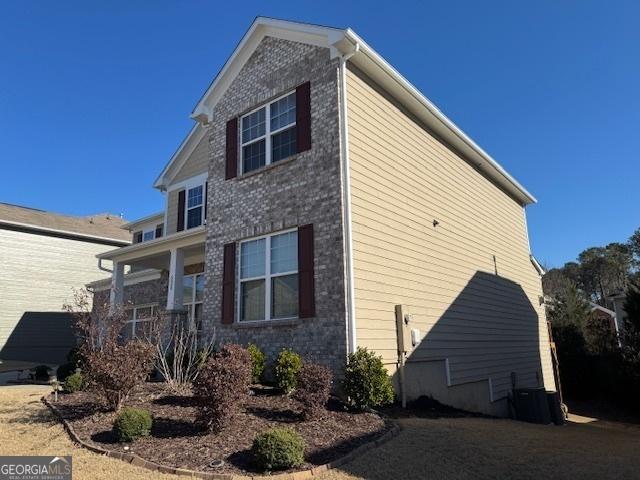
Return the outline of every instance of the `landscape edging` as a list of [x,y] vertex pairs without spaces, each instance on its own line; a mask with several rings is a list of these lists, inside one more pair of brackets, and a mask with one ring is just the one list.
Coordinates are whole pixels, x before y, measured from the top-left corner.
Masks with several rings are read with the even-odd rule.
[[211,472],[203,472],[161,465],[144,459],[138,455],[107,450],[84,441],[77,435],[73,427],[63,416],[56,406],[44,395],[41,400],[54,414],[60,421],[73,442],[93,452],[105,455],[109,457],[118,459],[149,470],[164,473],[210,480],[301,480],[310,479],[314,477],[352,461],[370,449],[379,447],[399,434],[402,429],[400,424],[385,418],[385,423],[391,423],[391,427],[379,438],[359,446],[344,456],[331,462],[308,469],[294,472],[271,475],[260,475],[254,476],[226,474]]

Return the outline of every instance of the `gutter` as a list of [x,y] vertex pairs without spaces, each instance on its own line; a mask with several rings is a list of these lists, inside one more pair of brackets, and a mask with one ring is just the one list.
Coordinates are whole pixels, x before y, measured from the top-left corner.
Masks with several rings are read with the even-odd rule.
[[360,45],[356,42],[352,51],[341,56],[339,65],[340,87],[340,114],[342,121],[340,125],[342,164],[343,206],[344,227],[343,231],[345,248],[345,265],[347,298],[347,354],[354,353],[357,347],[356,334],[355,303],[353,257],[352,225],[351,214],[350,171],[347,105],[346,62],[359,51]]

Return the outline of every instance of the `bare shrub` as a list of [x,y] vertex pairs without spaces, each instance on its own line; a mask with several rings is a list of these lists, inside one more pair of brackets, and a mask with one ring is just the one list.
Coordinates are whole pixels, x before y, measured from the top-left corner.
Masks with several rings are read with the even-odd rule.
[[293,398],[301,404],[301,412],[304,418],[308,420],[321,417],[324,411],[330,395],[333,380],[333,376],[329,368],[322,365],[309,362],[304,362],[297,379],[297,387],[293,394]]
[[194,394],[199,405],[198,421],[211,430],[217,432],[223,429],[236,414],[246,397],[251,380],[252,366],[250,355],[246,349],[238,345],[232,344],[226,344],[220,350],[207,360],[194,382]]
[[99,395],[107,408],[118,411],[134,387],[145,381],[153,365],[155,353],[153,345],[149,341],[136,339],[125,342],[121,340],[121,333],[127,320],[126,310],[121,306],[112,308],[107,304],[99,304],[91,306],[91,297],[89,292],[85,290],[74,291],[74,297],[71,303],[64,306],[65,310],[73,314],[79,340],[79,352],[83,359],[84,374],[89,388]]
[[168,389],[177,394],[186,394],[190,392],[192,385],[214,350],[215,338],[215,330],[207,335],[200,335],[193,329],[180,324],[168,325],[167,319],[159,320],[156,333],[151,340],[156,348],[156,368],[165,381]]

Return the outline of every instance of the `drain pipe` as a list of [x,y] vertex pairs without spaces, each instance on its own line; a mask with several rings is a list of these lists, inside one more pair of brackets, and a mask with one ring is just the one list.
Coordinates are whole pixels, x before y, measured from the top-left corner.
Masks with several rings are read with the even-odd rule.
[[346,62],[359,51],[360,45],[356,43],[354,49],[350,52],[341,56],[339,65],[340,87],[340,106],[341,126],[340,131],[341,137],[342,171],[343,193],[343,207],[345,254],[345,264],[347,288],[347,324],[346,328],[347,338],[347,354],[356,352],[355,298],[354,287],[353,252],[351,210],[350,173],[349,150],[348,138],[347,99]]

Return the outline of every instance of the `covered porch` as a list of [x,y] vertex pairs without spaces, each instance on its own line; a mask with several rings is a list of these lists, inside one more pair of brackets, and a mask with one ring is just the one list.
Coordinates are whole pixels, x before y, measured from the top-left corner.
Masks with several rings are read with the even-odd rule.
[[[205,258],[205,227],[202,226],[153,240],[139,243],[106,252],[97,256],[102,267],[102,261],[112,261],[109,301],[111,307],[121,307],[124,303],[125,279],[142,271],[168,271],[168,282],[166,296],[166,304],[157,306],[169,313],[187,313],[196,321],[201,315],[201,296],[204,285],[203,266]],[[196,303],[200,303],[200,310],[196,311]],[[129,272],[136,272],[124,274],[129,266]],[[187,311],[190,305],[193,311]]]

